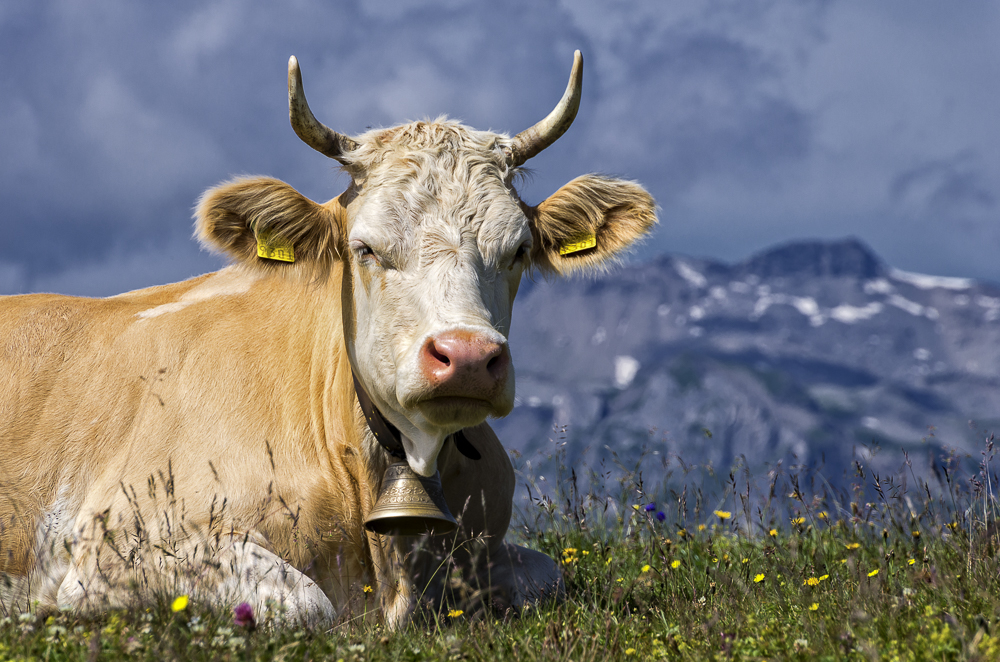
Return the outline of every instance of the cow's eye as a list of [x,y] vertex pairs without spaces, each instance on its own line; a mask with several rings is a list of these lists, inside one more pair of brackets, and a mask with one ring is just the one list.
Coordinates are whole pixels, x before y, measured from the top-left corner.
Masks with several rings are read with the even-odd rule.
[[355,240],[351,242],[351,247],[360,262],[370,261],[376,263],[378,262],[378,258],[374,252],[368,245],[363,242]]
[[526,258],[531,248],[531,243],[526,241],[519,246],[512,259],[511,268],[513,268],[522,264]]

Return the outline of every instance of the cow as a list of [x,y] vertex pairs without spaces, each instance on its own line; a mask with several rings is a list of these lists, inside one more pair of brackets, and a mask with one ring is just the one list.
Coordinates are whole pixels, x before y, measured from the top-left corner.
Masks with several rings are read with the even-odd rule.
[[[389,628],[409,622],[423,598],[446,599],[450,567],[495,604],[512,609],[564,591],[558,564],[547,555],[506,542],[516,478],[510,459],[486,420],[507,415],[514,407],[515,383],[508,338],[513,302],[523,275],[558,276],[605,269],[657,222],[655,200],[637,183],[593,174],[576,178],[534,207],[520,199],[514,185],[523,164],[564,134],[579,108],[583,59],[577,50],[565,96],[544,120],[515,136],[475,130],[450,119],[419,121],[349,137],[317,121],[306,101],[297,60],[289,59],[289,109],[293,129],[306,144],[340,163],[351,185],[325,204],[312,201],[281,180],[263,177],[236,178],[206,191],[195,208],[196,234],[205,246],[228,257],[230,266],[189,280],[98,299],[42,294],[3,297],[0,305],[0,598],[5,609],[107,609],[183,594],[220,606],[249,603],[259,618],[321,624],[372,612]],[[391,457],[375,439],[358,400],[362,391],[399,435],[408,466],[421,477],[439,473],[448,506],[461,522],[455,535],[430,538],[378,534],[364,529]]]

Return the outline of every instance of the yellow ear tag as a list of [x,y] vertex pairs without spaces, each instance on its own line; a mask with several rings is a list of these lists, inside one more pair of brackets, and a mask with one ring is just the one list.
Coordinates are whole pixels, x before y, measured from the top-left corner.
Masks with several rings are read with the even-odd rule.
[[597,243],[595,234],[590,233],[571,238],[562,244],[559,249],[559,254],[563,256],[579,252],[596,247]]
[[278,236],[274,233],[265,231],[257,234],[257,255],[262,258],[290,262],[295,262],[293,246],[291,242],[283,238]]

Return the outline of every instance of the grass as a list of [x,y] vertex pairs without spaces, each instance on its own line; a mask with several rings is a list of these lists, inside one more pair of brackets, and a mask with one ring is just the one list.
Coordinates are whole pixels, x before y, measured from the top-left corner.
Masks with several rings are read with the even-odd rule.
[[353,620],[328,631],[257,628],[237,624],[231,611],[209,609],[168,596],[146,609],[83,617],[70,613],[9,615],[0,620],[0,659],[72,660],[163,659],[220,660],[480,660],[797,659],[801,660],[1000,660],[1000,539],[997,532],[993,438],[989,436],[978,462],[954,454],[937,459],[926,480],[905,454],[897,476],[876,476],[857,459],[845,488],[838,490],[808,467],[774,468],[757,482],[746,468],[734,467],[711,498],[703,489],[706,480],[669,482],[664,462],[656,470],[662,482],[648,488],[642,462],[581,478],[572,470],[545,493],[531,476],[525,476],[530,497],[510,535],[561,560],[568,598],[560,605],[542,605],[517,615],[451,610],[423,616],[401,633]]

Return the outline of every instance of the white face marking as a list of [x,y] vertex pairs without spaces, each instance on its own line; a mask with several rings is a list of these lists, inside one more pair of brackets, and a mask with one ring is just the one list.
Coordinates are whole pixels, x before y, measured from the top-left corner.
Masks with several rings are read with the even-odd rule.
[[177,301],[160,305],[140,312],[135,315],[142,320],[152,318],[182,310],[190,305],[209,300],[215,297],[245,293],[249,290],[253,282],[257,279],[256,275],[230,267],[222,270],[212,276],[203,283],[183,294]]
[[514,192],[480,154],[472,153],[465,164],[460,154],[448,170],[432,159],[416,165],[410,158],[385,162],[367,175],[357,198],[349,205],[348,236],[352,276],[355,335],[347,342],[352,362],[380,410],[403,433],[408,462],[416,473],[427,476],[434,474],[438,454],[446,437],[459,429],[480,423],[488,416],[503,416],[512,409],[514,389],[513,369],[490,391],[473,389],[467,392],[451,382],[446,389],[428,379],[425,351],[434,338],[456,337],[472,339],[468,345],[506,347],[512,306],[531,241],[529,223]]

